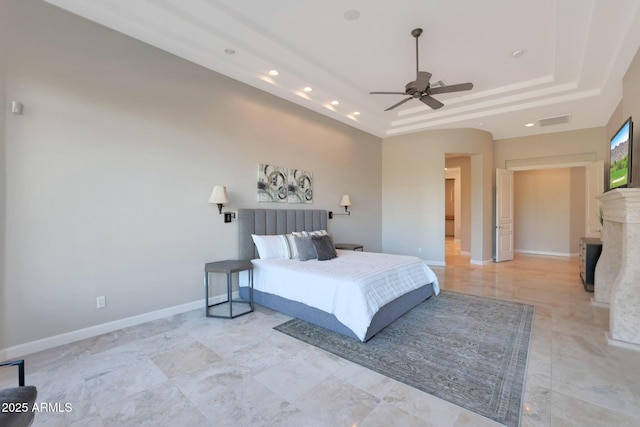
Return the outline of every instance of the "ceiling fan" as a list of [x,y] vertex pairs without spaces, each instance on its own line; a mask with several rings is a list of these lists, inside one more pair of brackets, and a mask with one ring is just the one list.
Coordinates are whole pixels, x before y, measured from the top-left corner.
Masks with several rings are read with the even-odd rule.
[[418,39],[423,30],[419,28],[412,30],[411,34],[416,40],[416,80],[406,84],[404,92],[370,92],[370,94],[383,94],[408,95],[410,96],[384,110],[387,111],[391,110],[399,106],[412,99],[417,98],[425,104],[435,110],[440,108],[445,105],[431,96],[432,95],[470,90],[474,87],[472,83],[464,83],[452,85],[445,85],[440,81],[438,87],[432,88],[430,84],[431,73],[422,71],[419,71],[418,62]]

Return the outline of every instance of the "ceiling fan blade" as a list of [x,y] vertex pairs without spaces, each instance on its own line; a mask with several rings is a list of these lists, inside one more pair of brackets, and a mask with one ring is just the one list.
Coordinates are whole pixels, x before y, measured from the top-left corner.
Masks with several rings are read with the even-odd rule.
[[408,97],[401,101],[384,110],[384,111],[388,111],[393,109],[399,106],[412,99],[414,98],[412,97]]
[[416,90],[419,92],[424,92],[429,84],[430,79],[432,75],[430,74],[432,73],[422,71],[417,73],[417,76],[415,84]]
[[428,95],[423,95],[420,99],[423,103],[427,105],[431,108],[435,110],[440,108],[444,106],[444,104]]
[[438,94],[455,92],[462,91],[470,90],[474,87],[472,83],[461,83],[463,84],[447,85],[431,89],[429,91],[430,94]]
[[387,94],[402,95],[406,95],[406,92],[370,92],[370,94]]

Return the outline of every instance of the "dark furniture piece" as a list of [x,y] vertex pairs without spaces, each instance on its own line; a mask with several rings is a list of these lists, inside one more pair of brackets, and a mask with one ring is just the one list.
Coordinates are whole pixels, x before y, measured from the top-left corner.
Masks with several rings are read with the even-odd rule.
[[30,426],[34,419],[35,414],[33,410],[37,395],[37,390],[35,386],[25,386],[24,360],[1,362],[0,367],[13,366],[18,366],[18,387],[4,389],[0,391],[0,426],[7,427],[23,427]]
[[582,237],[580,241],[580,253],[579,257],[580,275],[585,291],[589,292],[593,292],[594,288],[594,274],[596,265],[602,250],[602,242],[597,238],[592,238]]
[[336,249],[348,250],[352,250],[353,251],[358,250],[363,251],[363,245],[359,244],[347,243],[336,243],[335,246]]
[[[242,260],[227,260],[223,261],[213,262],[205,264],[204,272],[205,300],[205,312],[207,317],[230,318],[234,318],[249,313],[253,311],[253,266],[250,261]],[[227,275],[227,300],[213,304],[209,304],[209,273],[223,273]],[[237,299],[232,299],[232,274],[241,272],[242,271],[248,271],[249,283],[249,300]],[[224,305],[228,305],[229,311],[228,316],[220,313],[215,314],[211,314],[210,308]],[[249,309],[234,314],[233,307],[234,303],[248,304]]]

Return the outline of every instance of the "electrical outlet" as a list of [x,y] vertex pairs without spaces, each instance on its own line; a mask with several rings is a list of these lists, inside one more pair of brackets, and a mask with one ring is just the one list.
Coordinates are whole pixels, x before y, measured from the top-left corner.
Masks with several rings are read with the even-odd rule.
[[105,296],[98,296],[96,299],[96,304],[97,308],[104,308],[106,305],[106,300]]

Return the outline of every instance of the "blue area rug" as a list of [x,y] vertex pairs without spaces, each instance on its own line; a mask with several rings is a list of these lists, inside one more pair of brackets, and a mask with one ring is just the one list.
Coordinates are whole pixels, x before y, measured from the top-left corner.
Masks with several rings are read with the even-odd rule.
[[439,296],[428,299],[381,331],[365,344],[297,319],[278,325],[274,329],[403,383],[511,427],[519,425],[529,344],[533,322],[534,307],[530,305],[446,291],[442,291]]

